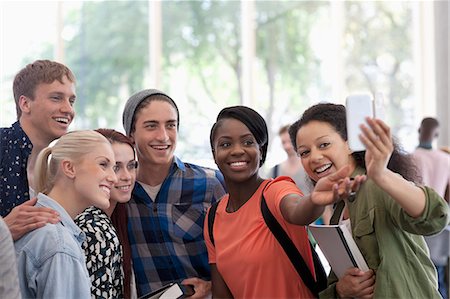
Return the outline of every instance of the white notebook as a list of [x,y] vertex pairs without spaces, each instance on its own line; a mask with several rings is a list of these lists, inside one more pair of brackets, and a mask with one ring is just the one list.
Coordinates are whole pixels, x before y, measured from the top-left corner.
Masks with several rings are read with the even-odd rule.
[[369,269],[365,260],[354,240],[351,233],[346,225],[342,224],[343,225],[310,225],[309,228],[324,255],[328,261],[331,267],[331,270],[336,274],[338,278],[342,277],[347,269],[352,267],[356,267],[363,271],[368,271]]

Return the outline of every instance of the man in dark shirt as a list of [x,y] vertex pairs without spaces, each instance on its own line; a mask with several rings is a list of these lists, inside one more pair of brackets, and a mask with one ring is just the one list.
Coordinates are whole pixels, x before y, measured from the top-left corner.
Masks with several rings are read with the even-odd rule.
[[46,147],[54,140],[66,133],[75,115],[73,107],[76,98],[75,91],[75,78],[72,72],[65,66],[57,62],[46,60],[37,60],[19,71],[15,77],[13,84],[13,90],[18,120],[10,128],[0,128],[0,214],[4,219],[10,230],[15,241],[27,232],[42,226],[48,222],[55,223],[59,221],[58,213],[48,208],[35,207],[36,199],[32,193],[34,167],[37,156],[42,149]]

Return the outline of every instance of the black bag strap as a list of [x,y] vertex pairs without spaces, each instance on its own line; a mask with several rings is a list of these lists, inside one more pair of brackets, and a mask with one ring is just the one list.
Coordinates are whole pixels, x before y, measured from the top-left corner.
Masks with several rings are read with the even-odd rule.
[[309,242],[311,249],[317,281],[315,280],[302,256],[295,246],[295,245],[270,211],[268,207],[264,196],[264,192],[267,184],[262,193],[261,204],[261,211],[264,219],[267,225],[285,252],[288,257],[304,283],[317,298],[319,293],[319,292],[326,288],[327,284],[327,279],[325,271],[315,250],[310,242]]
[[213,226],[215,218],[217,208],[220,201],[218,201],[213,204],[212,204],[208,213],[208,232],[211,243],[215,246],[215,244],[213,234]]
[[[281,246],[290,260],[302,280],[315,296],[318,297],[318,293],[327,287],[327,276],[319,258],[311,243],[309,242],[312,254],[317,282],[314,279],[308,267],[292,241],[273,215],[270,211],[268,207],[264,196],[264,192],[268,184],[267,183],[262,192],[261,205],[261,211],[266,224]],[[212,244],[215,245],[213,233],[213,228],[216,212],[219,202],[218,201],[212,205],[208,213],[208,230],[209,238]]]
[[273,171],[273,178],[274,178],[278,177],[279,173],[279,164],[278,164],[274,166]]

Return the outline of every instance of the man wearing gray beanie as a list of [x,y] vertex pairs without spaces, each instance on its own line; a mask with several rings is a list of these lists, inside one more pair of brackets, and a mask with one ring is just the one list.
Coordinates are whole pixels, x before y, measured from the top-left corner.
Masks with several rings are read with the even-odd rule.
[[179,127],[179,112],[176,104],[166,93],[153,89],[147,89],[136,93],[128,99],[123,112],[123,124],[127,135],[133,139],[139,163],[136,183],[127,208],[128,218],[128,231],[138,295],[141,296],[158,289],[172,281],[193,286],[196,293],[191,298],[203,298],[211,293],[210,272],[206,247],[203,236],[203,226],[206,210],[225,194],[223,175],[218,171],[184,162],[174,155]]

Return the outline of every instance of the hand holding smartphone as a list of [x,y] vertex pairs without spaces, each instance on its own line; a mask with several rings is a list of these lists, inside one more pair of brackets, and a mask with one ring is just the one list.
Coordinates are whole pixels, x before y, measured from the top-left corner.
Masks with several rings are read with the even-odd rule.
[[350,149],[354,152],[360,151],[364,151],[365,147],[359,138],[359,136],[362,132],[360,128],[360,124],[365,124],[366,122],[365,118],[368,117],[373,118],[374,116],[373,101],[371,96],[366,94],[362,94],[358,95],[351,95],[346,98],[346,108],[347,128],[347,132],[348,142]]

